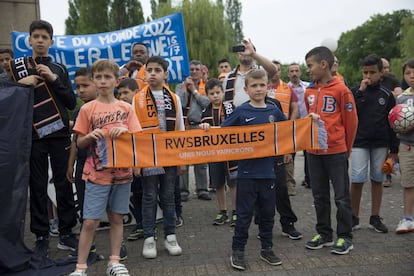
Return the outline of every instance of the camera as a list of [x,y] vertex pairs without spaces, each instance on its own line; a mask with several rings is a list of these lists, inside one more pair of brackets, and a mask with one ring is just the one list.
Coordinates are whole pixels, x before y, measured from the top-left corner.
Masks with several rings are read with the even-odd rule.
[[239,52],[244,52],[245,50],[245,46],[241,44],[237,45],[236,45],[232,47],[232,52],[236,53]]

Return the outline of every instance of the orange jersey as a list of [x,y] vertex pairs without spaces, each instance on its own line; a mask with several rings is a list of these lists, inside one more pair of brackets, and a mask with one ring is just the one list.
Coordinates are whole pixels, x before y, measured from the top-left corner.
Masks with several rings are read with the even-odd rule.
[[328,134],[328,150],[322,150],[308,151],[313,154],[333,154],[346,152],[350,154],[357,130],[358,120],[354,98],[351,91],[337,78],[333,78],[328,84],[323,85],[312,83],[307,87],[305,94],[305,102],[308,112],[320,115],[320,119],[325,122],[325,128]]
[[290,107],[292,94],[292,90],[291,89],[287,84],[280,80],[278,87],[270,86],[268,90],[268,94],[267,94],[269,97],[277,99],[280,103],[282,107],[282,110],[286,118],[290,118]]
[[124,74],[124,78],[125,77],[131,78],[135,80],[138,86],[138,89],[141,90],[147,85],[147,83],[145,75],[146,66],[144,65],[137,71],[131,72],[133,73],[128,72]]

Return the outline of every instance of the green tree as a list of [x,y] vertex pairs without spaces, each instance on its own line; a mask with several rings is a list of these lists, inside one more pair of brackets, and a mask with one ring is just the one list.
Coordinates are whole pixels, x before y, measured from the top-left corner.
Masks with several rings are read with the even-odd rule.
[[242,29],[243,29],[243,25],[241,20],[242,8],[242,4],[237,0],[226,0],[226,6],[225,10],[227,17],[227,19],[233,31],[234,41],[233,39],[234,44],[239,43],[244,37]]
[[96,0],[92,1],[70,0],[69,3],[69,17],[65,20],[66,26],[66,34],[83,34],[98,33],[110,31],[109,20],[109,13],[108,8],[111,0]]
[[110,0],[96,0],[92,1],[81,1],[79,23],[78,27],[81,34],[98,33],[106,32],[110,31],[109,24],[109,14],[108,7],[109,9]]
[[220,1],[215,2],[207,0],[184,0],[175,6],[171,5],[171,1],[165,1],[165,3],[160,3],[155,11],[153,10],[152,16],[162,17],[172,13],[179,12],[183,12],[185,30],[188,50],[190,59],[195,59],[199,60],[209,68],[211,78],[217,76],[217,64],[218,60],[224,57],[230,57],[235,65],[236,59],[236,55],[230,53],[231,47],[234,43],[234,34],[224,12],[224,7]]
[[360,26],[352,30],[346,32],[341,34],[338,44],[338,48],[335,53],[341,61],[341,65],[338,70],[345,76],[351,86],[358,84],[361,78],[361,63],[364,57],[370,54],[374,53],[389,60],[396,58],[401,58],[402,52],[401,53],[400,42],[402,37],[401,28],[401,23],[404,18],[413,16],[412,12],[408,10],[401,10],[391,13],[374,15],[370,19]]
[[110,20],[110,30],[117,30],[126,28],[144,23],[144,19],[142,7],[140,1],[136,0],[113,0],[111,4],[111,9],[109,14]]
[[410,58],[414,57],[414,45],[413,41],[414,35],[414,15],[412,16],[403,18],[401,22],[401,38],[400,42],[401,56],[400,58],[393,58],[390,60],[391,64],[391,69],[394,74],[400,79],[402,79],[402,65]]
[[65,27],[66,25],[65,33],[68,35],[73,35],[77,33],[78,31],[78,23],[80,15],[79,14],[79,8],[77,8],[81,5],[79,4],[79,0],[69,0],[69,15],[67,19],[65,21]]

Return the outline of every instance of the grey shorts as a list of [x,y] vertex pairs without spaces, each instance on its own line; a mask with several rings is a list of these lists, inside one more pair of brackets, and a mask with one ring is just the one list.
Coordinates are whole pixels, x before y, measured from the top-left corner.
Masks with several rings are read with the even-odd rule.
[[400,143],[399,150],[399,157],[401,176],[401,183],[402,187],[407,188],[409,188],[414,187],[414,145],[407,145]]
[[107,210],[117,214],[127,214],[129,211],[129,202],[131,189],[130,187],[131,183],[125,184],[120,184],[104,185],[94,184],[87,181],[85,184],[85,193],[83,211],[83,219],[101,219],[105,214]]

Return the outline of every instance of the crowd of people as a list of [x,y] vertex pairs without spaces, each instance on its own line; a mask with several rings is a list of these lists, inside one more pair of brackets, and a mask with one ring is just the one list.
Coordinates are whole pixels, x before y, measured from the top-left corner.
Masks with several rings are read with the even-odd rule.
[[[10,80],[34,87],[33,133],[30,161],[30,230],[36,237],[34,255],[47,257],[49,248],[50,214],[48,206],[49,159],[56,191],[58,230],[53,230],[59,234],[58,248],[77,255],[76,269],[70,276],[86,276],[88,255],[95,250],[94,236],[100,220],[106,214],[109,220],[110,255],[107,267],[107,275],[129,275],[128,269],[120,262],[127,256],[123,228],[123,215],[128,213],[131,199],[136,225],[126,238],[130,241],[144,239],[142,255],[149,260],[157,257],[158,230],[156,224],[157,208],[162,209],[163,245],[171,256],[181,255],[183,250],[179,245],[176,229],[185,223],[182,216],[182,202],[192,200],[189,178],[189,166],[118,169],[106,168],[102,165],[97,148],[107,132],[114,139],[126,132],[147,132],[184,131],[200,128],[207,132],[216,127],[255,125],[308,117],[323,123],[327,133],[327,149],[306,151],[302,185],[312,190],[316,215],[316,233],[304,247],[315,250],[330,246],[333,254],[348,254],[353,248],[353,232],[359,228],[359,211],[363,184],[371,180],[371,213],[369,224],[377,233],[388,233],[380,213],[383,187],[391,185],[391,178],[383,173],[382,166],[388,157],[401,164],[402,184],[404,188],[404,214],[395,232],[399,234],[414,231],[412,211],[414,203],[413,161],[414,132],[396,134],[389,125],[387,115],[396,104],[404,103],[414,106],[414,58],[404,64],[403,71],[406,88],[389,72],[389,62],[374,54],[368,55],[361,66],[362,78],[360,85],[351,89],[347,88],[346,79],[337,72],[339,61],[329,49],[322,46],[311,49],[305,57],[310,82],[301,81],[301,66],[292,62],[288,67],[289,83],[281,79],[281,64],[259,54],[250,40],[242,39],[243,50],[237,53],[240,63],[233,67],[227,58],[218,61],[219,74],[217,78],[208,76],[208,69],[201,61],[193,60],[189,63],[190,75],[172,91],[168,83],[168,65],[162,57],[148,55],[148,46],[139,42],[131,46],[131,61],[120,67],[112,60],[98,60],[89,68],[80,68],[75,75],[76,95],[85,103],[75,113],[73,121],[69,120],[68,111],[76,107],[76,99],[66,67],[51,60],[47,53],[53,42],[53,29],[49,22],[37,20],[30,25],[29,41],[33,50],[33,55],[22,60],[28,74],[19,74],[21,60],[14,59],[11,49],[0,50],[1,80]],[[279,212],[283,235],[295,241],[304,237],[294,226],[298,219],[290,202],[297,193],[294,175],[294,153],[281,156],[193,165],[197,200],[212,200],[211,193],[215,191],[218,208],[216,217],[211,219],[212,224],[218,226],[228,223],[234,230],[230,260],[232,267],[239,270],[246,270],[245,252],[251,220],[259,226],[260,258],[270,265],[281,265],[282,261],[273,250],[273,231],[275,211]],[[331,187],[333,188],[337,225],[335,239],[331,221]],[[71,231],[78,221],[82,224],[79,238]],[[75,202],[71,183],[75,183],[77,198]],[[75,203],[80,206],[80,216],[76,212]],[[348,159],[351,165],[351,177],[348,173]],[[227,203],[227,189],[230,195]]]

